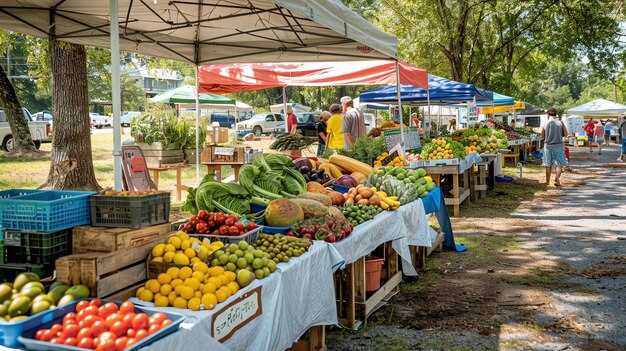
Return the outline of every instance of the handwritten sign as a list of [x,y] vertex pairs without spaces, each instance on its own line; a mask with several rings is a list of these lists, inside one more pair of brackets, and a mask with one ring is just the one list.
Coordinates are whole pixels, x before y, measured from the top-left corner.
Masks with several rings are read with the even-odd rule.
[[467,121],[469,126],[473,125],[478,122],[478,110],[476,106],[476,104],[477,103],[471,102],[467,104]]
[[262,314],[261,285],[235,300],[212,317],[212,337],[221,342],[228,340],[235,332]]
[[[404,129],[404,148],[407,150],[415,149],[421,146],[419,132],[417,127],[409,127]],[[401,142],[401,133],[399,128],[395,129],[390,129],[383,132],[388,150],[390,151],[397,145]]]
[[234,148],[220,147],[215,147],[214,150],[214,154],[217,155],[233,156],[234,154],[235,149]]

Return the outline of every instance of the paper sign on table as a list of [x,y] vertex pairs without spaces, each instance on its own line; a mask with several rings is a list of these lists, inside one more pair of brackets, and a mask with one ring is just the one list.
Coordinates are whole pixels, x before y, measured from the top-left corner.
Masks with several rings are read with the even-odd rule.
[[239,297],[212,317],[212,337],[216,339],[221,343],[228,339],[238,330],[262,314],[262,308],[261,293],[262,285],[256,288]]

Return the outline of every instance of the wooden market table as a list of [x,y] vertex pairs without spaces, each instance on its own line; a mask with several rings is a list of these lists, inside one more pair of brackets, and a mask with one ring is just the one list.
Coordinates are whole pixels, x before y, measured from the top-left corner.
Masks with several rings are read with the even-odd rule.
[[429,166],[423,166],[427,173],[431,177],[438,187],[441,187],[442,176],[452,176],[452,198],[445,198],[445,204],[449,206],[453,206],[453,215],[457,217],[460,213],[460,205],[466,200],[470,203],[471,188],[473,187],[474,173],[473,165],[463,169],[461,165],[455,165]]
[[490,157],[485,155],[481,155],[483,160],[475,165],[477,168],[476,172],[475,170],[473,186],[471,193],[471,200],[483,199],[486,198],[487,190],[493,189],[495,185],[495,159],[497,156]]
[[182,185],[182,169],[189,168],[192,166],[185,163],[177,163],[175,164],[163,164],[159,167],[149,167],[148,170],[152,172],[153,176],[153,181],[158,190],[159,177],[159,173],[169,171],[176,170],[176,201],[181,201],[181,193],[184,189],[185,191],[190,187]]
[[222,166],[229,166],[233,168],[235,182],[237,183],[240,169],[244,164],[242,163],[201,163],[207,166],[208,174],[214,174],[215,180],[221,182],[223,178],[222,177]]

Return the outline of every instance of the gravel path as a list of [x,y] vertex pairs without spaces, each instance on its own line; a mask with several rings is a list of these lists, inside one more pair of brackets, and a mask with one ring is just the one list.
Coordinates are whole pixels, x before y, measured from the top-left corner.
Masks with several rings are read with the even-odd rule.
[[[567,194],[559,199],[559,203],[535,207],[527,213],[517,213],[516,217],[536,220],[544,227],[528,240],[526,246],[533,249],[539,249],[546,252],[546,258],[560,261],[572,268],[573,275],[568,280],[587,289],[589,293],[566,293],[562,291],[552,291],[551,295],[557,315],[547,316],[537,316],[538,323],[549,323],[549,319],[568,318],[588,332],[589,340],[605,341],[613,344],[616,350],[624,349],[626,342],[626,167],[614,161],[619,154],[618,146],[612,146],[600,155],[583,150],[574,150],[584,159],[576,164],[577,168],[593,172],[597,175],[586,180],[586,184],[567,190]],[[568,350],[578,349],[573,342]],[[576,177],[575,173],[563,177]]]

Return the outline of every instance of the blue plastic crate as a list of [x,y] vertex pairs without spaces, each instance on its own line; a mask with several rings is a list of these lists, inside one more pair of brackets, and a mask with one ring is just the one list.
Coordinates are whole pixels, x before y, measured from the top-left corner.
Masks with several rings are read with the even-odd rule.
[[250,212],[253,213],[257,213],[263,211],[267,208],[267,205],[262,205],[254,203],[252,203]]
[[338,192],[343,194],[348,193],[348,192],[350,189],[350,187],[342,185],[336,183],[332,183],[333,189]]
[[4,199],[13,198],[20,196],[28,195],[36,193],[42,192],[42,190],[22,189],[10,189],[8,190],[0,191],[0,199]]
[[43,232],[57,231],[77,226],[90,224],[89,195],[95,194],[95,192],[61,191],[43,191],[27,195],[11,198],[0,199],[0,226],[8,229],[17,230],[27,230]]
[[277,227],[269,226],[266,224],[264,220],[262,221],[256,222],[257,225],[262,226],[263,226],[262,232],[264,233],[271,234],[285,234],[293,227],[291,226],[281,227]]
[[[62,324],[62,319],[68,312],[75,312],[75,306],[78,301],[76,301],[55,309],[40,313],[52,312],[53,318],[50,319],[37,325],[31,323],[20,331],[16,336],[17,340],[29,350],[54,351],[84,351],[84,349],[76,347],[50,343],[33,339],[33,337],[37,330],[50,328],[53,324],[57,323]],[[145,338],[125,350],[126,351],[135,351],[152,343],[178,330],[180,324],[186,318],[181,314],[162,311],[145,309],[135,304],[135,313],[144,313],[150,316],[158,312],[164,313],[168,319],[172,320],[172,324]],[[121,302],[103,300],[102,304],[109,302],[113,302],[120,306]],[[15,345],[8,347],[16,347],[20,344]],[[4,324],[0,324],[0,329]]]

